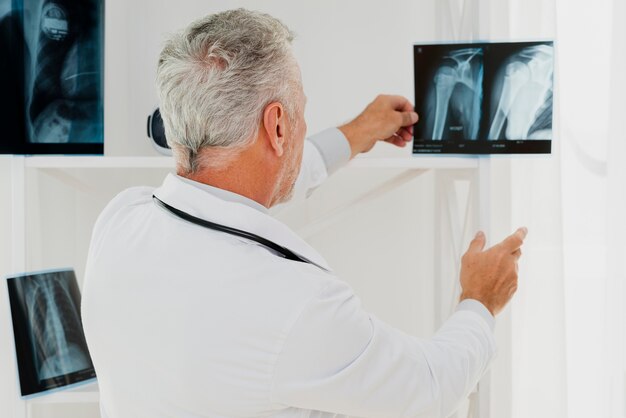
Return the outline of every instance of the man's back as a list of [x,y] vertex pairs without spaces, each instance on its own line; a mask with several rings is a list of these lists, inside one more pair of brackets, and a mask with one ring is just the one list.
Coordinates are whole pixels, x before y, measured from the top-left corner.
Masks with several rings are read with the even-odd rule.
[[293,265],[294,261],[282,260],[264,248],[226,234],[207,230],[174,218],[152,203],[152,189],[136,188],[122,193],[105,210],[95,229],[84,293],[84,321],[94,362],[115,366],[98,369],[99,384],[112,392],[103,391],[103,407],[114,417],[180,415],[184,411],[190,416],[254,416],[260,412],[272,412],[269,397],[272,371],[282,341],[304,305],[333,279],[314,265]]

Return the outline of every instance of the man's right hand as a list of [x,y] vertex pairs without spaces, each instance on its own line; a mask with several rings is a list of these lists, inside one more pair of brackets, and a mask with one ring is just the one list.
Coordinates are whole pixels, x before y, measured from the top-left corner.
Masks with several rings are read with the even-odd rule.
[[399,147],[403,147],[413,139],[413,125],[420,119],[409,100],[401,96],[387,95],[378,95],[366,108],[362,113],[349,123],[339,127],[351,146],[351,158],[361,153],[367,152],[373,148],[376,142],[380,140],[391,143]]
[[474,299],[480,301],[495,316],[505,307],[517,289],[518,271],[518,261],[521,255],[521,247],[527,234],[527,228],[519,228],[516,232],[498,244],[484,251],[486,239],[484,233],[479,232],[470,244],[469,248],[462,258],[460,279],[462,289],[461,300],[468,299]]

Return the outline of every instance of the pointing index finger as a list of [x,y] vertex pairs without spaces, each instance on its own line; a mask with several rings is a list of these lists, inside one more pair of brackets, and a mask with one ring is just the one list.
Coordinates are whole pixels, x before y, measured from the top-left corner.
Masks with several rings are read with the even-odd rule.
[[505,239],[501,244],[506,247],[512,252],[517,251],[523,244],[524,240],[526,237],[528,232],[527,228],[523,227],[517,229],[514,233]]

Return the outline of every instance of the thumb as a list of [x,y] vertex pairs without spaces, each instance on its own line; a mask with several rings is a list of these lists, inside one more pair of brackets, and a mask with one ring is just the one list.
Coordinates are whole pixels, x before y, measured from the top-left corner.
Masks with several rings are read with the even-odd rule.
[[486,243],[486,239],[485,234],[481,231],[479,231],[476,235],[474,239],[471,241],[468,252],[479,252],[483,251],[484,248]]
[[417,113],[413,111],[409,111],[407,112],[401,112],[401,127],[405,127],[413,125],[418,121],[419,117]]

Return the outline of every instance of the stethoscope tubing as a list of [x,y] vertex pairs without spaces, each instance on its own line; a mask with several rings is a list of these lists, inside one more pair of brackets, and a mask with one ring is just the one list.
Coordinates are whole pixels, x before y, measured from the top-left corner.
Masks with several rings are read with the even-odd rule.
[[225,233],[252,241],[262,245],[276,252],[280,256],[289,260],[301,262],[310,264],[311,262],[301,257],[287,248],[267,239],[247,231],[212,222],[192,215],[186,212],[169,205],[153,195],[152,197],[156,204],[179,218],[196,225],[209,229]]

